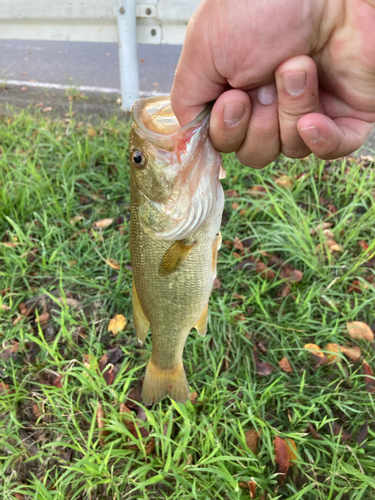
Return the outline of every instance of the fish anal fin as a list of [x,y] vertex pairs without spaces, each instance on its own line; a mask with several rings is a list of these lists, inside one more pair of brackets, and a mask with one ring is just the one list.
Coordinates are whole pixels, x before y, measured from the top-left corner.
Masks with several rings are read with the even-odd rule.
[[140,343],[144,344],[149,328],[150,324],[145,315],[140,304],[136,289],[135,283],[133,279],[132,292],[132,297],[133,317],[134,325],[137,336]]
[[155,404],[161,401],[167,396],[180,403],[186,403],[189,393],[189,389],[183,365],[181,360],[177,367],[173,369],[163,370],[154,363],[152,357],[151,357],[147,365],[145,377],[142,389],[142,400],[145,405],[150,405]]
[[178,270],[188,257],[196,243],[195,241],[191,244],[187,244],[182,241],[175,241],[171,246],[166,252],[162,260],[159,273],[161,276],[165,276],[169,275]]
[[208,304],[207,304],[200,318],[194,327],[195,328],[197,329],[199,335],[204,337],[207,331],[208,313]]

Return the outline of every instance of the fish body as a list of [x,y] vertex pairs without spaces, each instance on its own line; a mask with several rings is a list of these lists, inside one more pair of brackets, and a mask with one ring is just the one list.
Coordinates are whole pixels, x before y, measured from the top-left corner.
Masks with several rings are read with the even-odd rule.
[[182,360],[184,345],[189,332],[195,327],[202,336],[206,333],[208,303],[216,273],[217,252],[221,242],[220,227],[224,201],[223,191],[219,178],[222,171],[221,156],[213,147],[208,136],[210,110],[206,109],[192,122],[180,129],[171,107],[169,97],[137,100],[132,109],[134,121],[130,135],[131,193],[131,225],[130,246],[133,274],[133,286],[132,295],[134,324],[139,341],[143,344],[150,326],[152,337],[152,354],[147,367],[141,396],[145,404],[157,403],[167,395],[179,402],[186,402],[189,391]]

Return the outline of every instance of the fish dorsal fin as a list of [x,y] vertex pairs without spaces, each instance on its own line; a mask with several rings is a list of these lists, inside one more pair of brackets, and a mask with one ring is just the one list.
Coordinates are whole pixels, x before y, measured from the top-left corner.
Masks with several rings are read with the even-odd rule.
[[187,244],[182,241],[175,241],[172,245],[167,251],[164,256],[161,263],[159,274],[162,276],[166,276],[174,272],[181,267],[181,266],[190,254],[192,250],[196,243],[195,241],[191,244]]

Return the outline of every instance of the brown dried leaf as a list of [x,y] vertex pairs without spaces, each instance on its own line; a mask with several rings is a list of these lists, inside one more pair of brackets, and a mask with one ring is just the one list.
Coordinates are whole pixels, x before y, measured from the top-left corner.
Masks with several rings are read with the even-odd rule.
[[325,230],[333,226],[333,223],[331,222],[323,222],[323,223],[318,225],[315,229],[311,229],[310,232],[311,235],[315,235],[321,231],[321,230]]
[[321,358],[324,358],[325,356],[325,355],[321,350],[319,346],[315,344],[306,344],[303,348],[309,351],[313,354]]
[[72,225],[77,222],[81,220],[83,220],[83,216],[82,215],[78,215],[73,217],[70,219],[70,224]]
[[216,289],[220,289],[221,287],[221,283],[218,278],[215,277],[213,284],[213,288]]
[[285,441],[287,446],[287,450],[290,460],[290,462],[295,462],[297,459],[297,447],[293,439],[289,438],[286,438]]
[[189,394],[189,401],[193,404],[195,404],[197,400],[198,396],[198,393],[197,392],[193,392]]
[[125,327],[127,323],[125,316],[118,314],[110,320],[107,331],[111,331],[114,335],[118,334],[118,332],[124,330]]
[[284,439],[283,439],[278,436],[277,435],[274,441],[275,449],[275,461],[279,466],[279,472],[286,475],[290,465],[290,457],[288,452],[288,448]]
[[255,362],[257,373],[262,376],[267,376],[271,374],[274,369],[270,363],[264,361],[260,361],[258,352],[254,347],[253,352],[254,362]]
[[152,438],[147,442],[145,449],[145,454],[148,455],[155,449],[155,440],[156,439]]
[[233,210],[234,210],[238,209],[240,205],[236,202],[233,202],[231,206]]
[[302,281],[303,277],[303,273],[300,271],[295,269],[295,270],[292,271],[290,276],[289,279],[292,282],[298,282]]
[[251,195],[253,196],[264,197],[267,192],[265,187],[258,185],[256,185],[249,189],[247,189],[246,193]]
[[230,197],[237,198],[239,194],[238,193],[237,191],[233,190],[228,190],[224,192],[227,197]]
[[341,351],[350,359],[355,362],[357,362],[361,357],[361,351],[359,347],[351,347],[341,346]]
[[0,394],[4,394],[5,393],[10,392],[9,387],[10,386],[0,381]]
[[93,128],[89,128],[88,131],[88,135],[89,137],[93,137],[96,136],[96,130]]
[[106,259],[105,261],[110,267],[114,269],[119,270],[120,268],[121,267],[119,262],[113,259]]
[[368,422],[366,421],[361,428],[356,439],[357,444],[361,446],[362,448],[364,443],[367,438],[368,432]]
[[282,175],[280,178],[276,179],[275,184],[285,189],[291,190],[293,187],[293,182],[292,178],[287,175]]
[[114,219],[110,218],[106,218],[95,222],[93,225],[94,229],[102,229],[106,228],[111,225]]
[[325,351],[327,351],[326,355],[327,357],[328,363],[332,364],[338,362],[336,361],[341,361],[341,358],[339,354],[342,350],[340,346],[336,343],[328,343],[324,348]]
[[247,445],[254,455],[257,455],[259,439],[261,434],[261,430],[259,431],[254,428],[245,432],[246,445]]
[[104,430],[105,424],[105,415],[104,411],[100,402],[98,400],[97,405],[97,423],[99,430],[99,441],[102,446],[104,446],[105,442],[105,438],[108,434],[108,431]]
[[36,417],[36,418],[40,418],[42,415],[42,413],[38,405],[39,404],[33,403],[33,412]]
[[287,372],[293,373],[293,369],[287,357],[283,357],[279,362],[279,365],[281,369]]
[[370,342],[374,341],[374,335],[371,329],[366,323],[358,321],[353,321],[355,322],[347,322],[347,329],[350,336],[354,339],[364,339],[370,341]]
[[46,113],[52,111],[53,108],[50,106],[45,108],[41,111],[44,113]]
[[0,309],[6,311],[12,310],[11,309],[8,305],[4,304],[1,304]]
[[53,385],[57,388],[63,388],[62,381],[62,380],[64,376],[65,375],[58,375],[60,376],[56,376],[56,377],[53,381]]
[[322,439],[320,435],[317,432],[314,426],[309,422],[308,425],[308,427],[311,433],[314,438],[315,439],[320,440]]
[[124,404],[120,404],[120,413],[123,414],[122,417],[124,423],[127,427],[131,424],[133,424],[133,419],[131,418],[133,414],[129,408]]
[[260,274],[263,279],[269,280],[273,280],[276,276],[275,272],[271,269],[266,266],[263,262],[260,261],[256,262],[255,267],[256,274]]
[[18,246],[20,244],[17,242],[3,242],[3,245],[7,247],[14,248]]
[[51,315],[47,312],[44,312],[35,319],[36,322],[40,324],[45,323],[47,322],[50,316]]
[[346,442],[350,440],[352,436],[353,435],[349,433],[341,426],[335,421],[333,424],[333,430],[331,427],[331,430],[334,436],[340,436],[340,440],[342,443]]
[[244,251],[244,247],[238,236],[236,236],[233,242],[233,245],[234,247],[242,252]]
[[364,360],[362,365],[363,369],[363,372],[365,376],[365,380],[366,390],[371,393],[375,392],[375,381],[372,370],[368,363]]
[[80,302],[77,300],[72,298],[66,297],[67,298],[60,297],[56,299],[59,303],[63,304],[67,303],[66,304],[71,307],[76,307],[80,305]]
[[115,378],[116,372],[113,365],[111,367],[105,371],[104,370],[103,376],[107,385],[112,385],[112,382],[113,384]]

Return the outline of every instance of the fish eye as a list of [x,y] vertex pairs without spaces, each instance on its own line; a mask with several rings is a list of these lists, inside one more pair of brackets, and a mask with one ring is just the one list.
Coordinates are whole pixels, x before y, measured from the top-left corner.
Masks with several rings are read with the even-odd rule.
[[142,152],[141,152],[137,150],[132,153],[131,158],[134,165],[138,168],[143,168],[145,165],[146,161],[145,157]]

